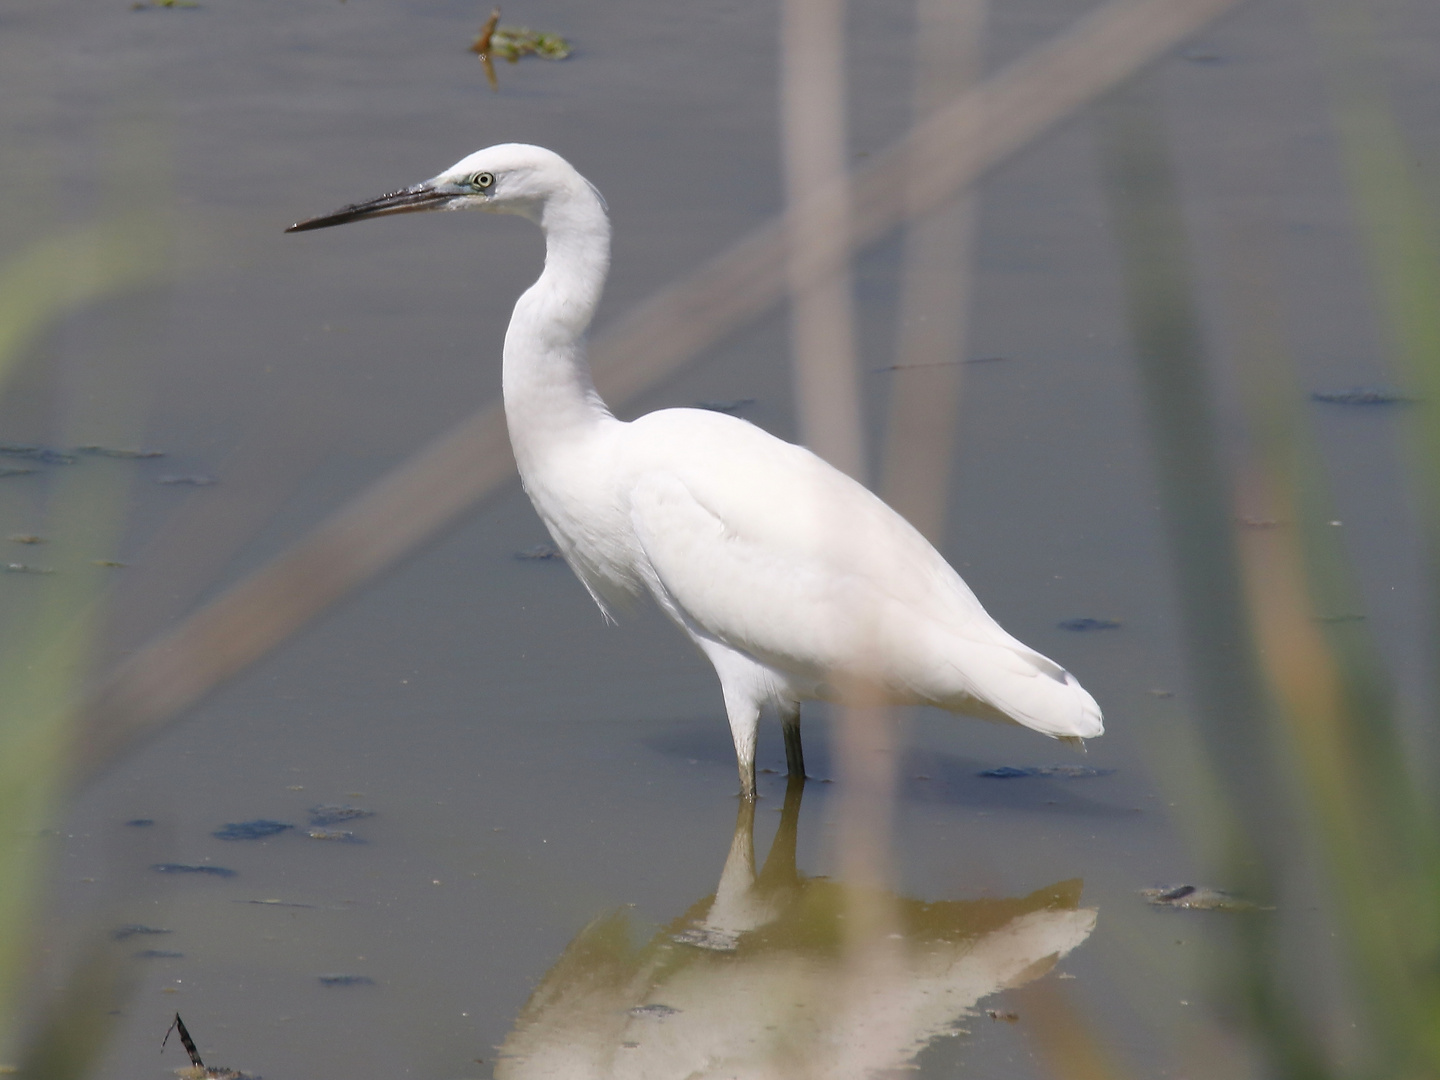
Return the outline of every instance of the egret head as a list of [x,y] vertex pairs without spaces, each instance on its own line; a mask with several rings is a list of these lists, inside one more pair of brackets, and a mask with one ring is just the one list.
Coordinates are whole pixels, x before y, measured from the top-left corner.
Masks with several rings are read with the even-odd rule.
[[348,205],[335,212],[291,225],[286,232],[306,231],[374,217],[430,210],[482,209],[487,211],[519,214],[540,222],[545,206],[557,196],[587,192],[599,200],[598,192],[558,154],[540,147],[523,144],[500,144],[472,153],[432,179],[363,203]]

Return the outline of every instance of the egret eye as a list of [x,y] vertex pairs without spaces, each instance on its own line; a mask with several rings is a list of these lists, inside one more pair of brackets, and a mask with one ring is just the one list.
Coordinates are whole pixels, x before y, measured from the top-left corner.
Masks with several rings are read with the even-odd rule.
[[478,191],[486,191],[494,185],[495,178],[492,172],[479,172],[472,177],[469,185]]

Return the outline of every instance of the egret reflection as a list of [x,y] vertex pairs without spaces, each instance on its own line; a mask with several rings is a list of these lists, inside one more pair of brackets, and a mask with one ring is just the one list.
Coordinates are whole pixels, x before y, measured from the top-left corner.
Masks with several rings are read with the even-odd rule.
[[1082,881],[1069,880],[1012,899],[928,902],[890,895],[895,963],[883,979],[865,986],[865,1010],[888,1014],[890,1023],[856,1026],[853,1002],[847,1002],[847,889],[840,881],[801,875],[796,866],[797,827],[804,780],[791,780],[770,853],[757,873],[754,846],[754,804],[744,800],[717,889],[642,945],[633,943],[625,911],[596,918],[576,937],[532,994],[501,1048],[495,1080],[590,1078],[857,1077],[908,1066],[929,1043],[956,1032],[987,996],[1039,979],[1090,936],[1097,910],[1079,907]]

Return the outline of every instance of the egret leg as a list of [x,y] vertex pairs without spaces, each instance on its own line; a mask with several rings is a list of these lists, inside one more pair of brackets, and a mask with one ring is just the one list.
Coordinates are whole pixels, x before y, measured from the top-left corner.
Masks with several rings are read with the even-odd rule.
[[806,775],[803,757],[800,723],[800,704],[796,702],[788,702],[781,705],[780,710],[788,773],[789,777],[804,779]]
[[761,701],[767,696],[761,691],[764,684],[764,670],[753,659],[695,630],[673,606],[666,608],[681,624],[714,666],[720,681],[736,754],[742,799],[753,801],[756,797],[756,745]]
[[737,758],[737,765],[741,788],[740,795],[742,799],[753,802],[756,797],[756,745],[759,720],[759,707],[757,703],[731,701],[731,695],[727,694],[727,711]]

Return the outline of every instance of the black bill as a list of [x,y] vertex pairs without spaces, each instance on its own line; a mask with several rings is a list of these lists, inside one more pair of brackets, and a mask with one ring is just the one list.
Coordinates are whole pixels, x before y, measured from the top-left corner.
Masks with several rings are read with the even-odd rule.
[[295,223],[287,228],[286,232],[306,231],[343,224],[368,218],[440,208],[455,196],[454,191],[443,191],[424,185],[418,186],[388,194],[366,202],[347,206],[330,214]]

